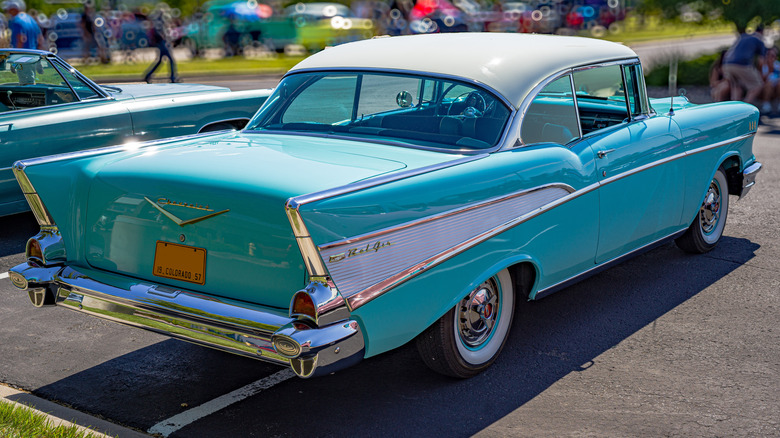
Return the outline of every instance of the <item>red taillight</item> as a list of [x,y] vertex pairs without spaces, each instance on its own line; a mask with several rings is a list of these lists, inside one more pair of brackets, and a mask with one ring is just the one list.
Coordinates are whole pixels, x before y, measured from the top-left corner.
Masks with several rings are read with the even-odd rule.
[[38,260],[43,261],[43,256],[41,247],[39,242],[33,238],[28,241],[26,255],[28,259],[32,258]]
[[304,315],[309,317],[313,320],[316,320],[316,311],[315,306],[313,300],[309,294],[302,291],[295,294],[292,304],[291,309],[291,313],[294,315]]

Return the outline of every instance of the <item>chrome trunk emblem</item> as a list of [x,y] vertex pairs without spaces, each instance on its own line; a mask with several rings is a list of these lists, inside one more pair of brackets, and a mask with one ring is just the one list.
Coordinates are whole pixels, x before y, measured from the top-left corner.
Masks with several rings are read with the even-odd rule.
[[[157,202],[152,201],[148,197],[144,197],[145,200],[167,217],[180,226],[196,223],[230,211],[229,209],[216,212],[208,207],[208,205],[204,206],[197,204],[189,204],[180,202],[172,201],[166,198],[159,198]],[[170,205],[211,212],[212,213],[199,217],[186,220],[181,219],[164,209],[161,205]]]

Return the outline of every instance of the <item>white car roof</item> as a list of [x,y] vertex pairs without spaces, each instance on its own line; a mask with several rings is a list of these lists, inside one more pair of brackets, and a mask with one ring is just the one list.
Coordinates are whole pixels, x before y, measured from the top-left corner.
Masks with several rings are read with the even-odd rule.
[[631,49],[621,44],[588,38],[533,34],[483,33],[448,33],[376,38],[330,47],[300,62],[290,72],[311,69],[372,69],[430,73],[453,76],[481,83],[493,89],[517,107],[534,87],[548,77],[567,68],[596,63],[638,57]]

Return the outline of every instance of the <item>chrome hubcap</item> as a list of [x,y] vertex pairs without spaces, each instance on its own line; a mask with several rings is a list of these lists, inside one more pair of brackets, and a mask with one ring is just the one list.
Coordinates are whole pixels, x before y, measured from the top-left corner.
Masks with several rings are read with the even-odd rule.
[[700,211],[700,221],[701,227],[705,234],[709,234],[716,228],[720,214],[720,193],[718,185],[713,181],[711,184]]
[[460,302],[458,308],[458,332],[463,343],[470,348],[479,348],[490,338],[499,315],[499,291],[495,279],[490,279],[479,286]]

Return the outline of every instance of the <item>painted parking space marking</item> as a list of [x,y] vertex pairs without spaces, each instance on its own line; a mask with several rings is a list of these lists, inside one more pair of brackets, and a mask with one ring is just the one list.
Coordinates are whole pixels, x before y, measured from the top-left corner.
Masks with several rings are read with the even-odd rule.
[[158,423],[149,429],[146,433],[153,434],[159,434],[164,437],[167,437],[174,432],[182,428],[235,403],[257,394],[264,390],[295,376],[294,372],[290,369],[284,369],[262,379],[250,384],[191,409],[190,409]]
[[9,277],[9,276],[8,272],[2,272],[4,273],[0,273],[0,279],[4,279]]

